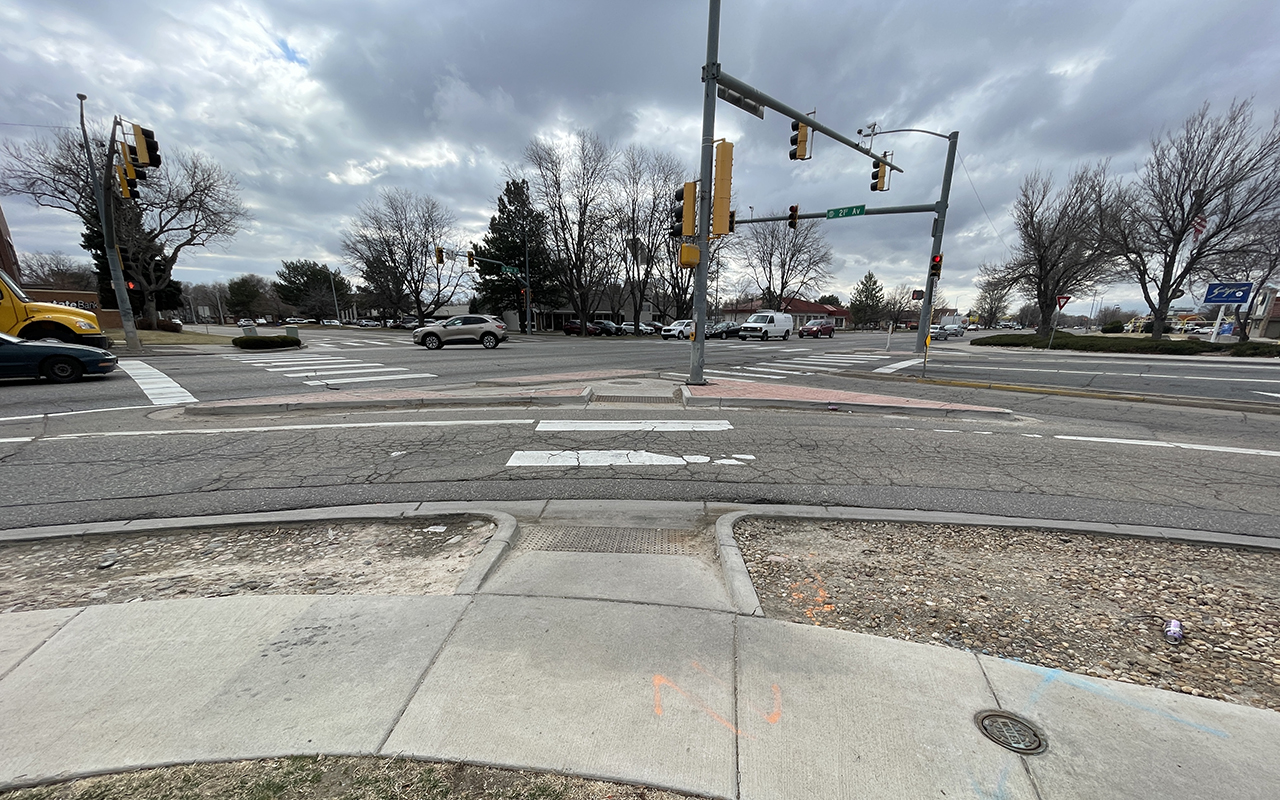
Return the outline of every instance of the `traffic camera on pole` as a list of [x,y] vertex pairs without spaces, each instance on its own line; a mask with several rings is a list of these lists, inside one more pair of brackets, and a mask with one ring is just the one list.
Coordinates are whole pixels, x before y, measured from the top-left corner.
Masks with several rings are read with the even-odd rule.
[[794,133],[789,140],[792,146],[789,155],[790,160],[808,160],[808,154],[810,129],[807,125],[798,121],[793,121],[791,126]]
[[730,219],[732,213],[730,209],[731,197],[733,151],[734,144],[725,140],[716,144],[715,153],[712,207],[711,233],[716,236],[721,236],[733,231]]
[[695,221],[696,201],[696,182],[687,182],[675,192],[674,198],[677,205],[672,210],[674,223],[670,231],[671,237],[694,236],[696,225]]
[[788,227],[794,231],[797,227],[798,223],[799,205],[791,205],[789,208]]
[[929,278],[934,279],[940,279],[942,267],[943,257],[942,253],[937,254],[932,256],[929,269]]

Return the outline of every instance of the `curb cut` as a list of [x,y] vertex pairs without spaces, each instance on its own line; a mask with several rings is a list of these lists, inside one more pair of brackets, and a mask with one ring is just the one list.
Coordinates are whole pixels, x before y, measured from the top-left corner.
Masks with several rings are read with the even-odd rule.
[[759,598],[740,550],[736,543],[733,532],[735,523],[744,517],[756,515],[755,511],[745,510],[730,513],[720,516],[714,524],[720,562],[726,585],[736,612],[741,615],[764,618],[764,614]]
[[494,519],[498,526],[498,530],[472,562],[459,585],[454,590],[454,595],[474,595],[479,591],[483,583],[494,572],[518,538],[520,531],[518,523],[512,515],[503,512],[489,511],[478,511],[473,513],[482,513]]

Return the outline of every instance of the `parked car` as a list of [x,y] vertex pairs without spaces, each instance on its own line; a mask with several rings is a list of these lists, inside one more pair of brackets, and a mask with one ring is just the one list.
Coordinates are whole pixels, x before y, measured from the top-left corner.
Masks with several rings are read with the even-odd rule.
[[737,322],[725,320],[715,324],[708,330],[706,339],[714,338],[725,339],[732,337],[737,337],[741,329],[741,324]]
[[239,319],[236,323],[237,326],[242,328],[247,327],[252,327],[256,324],[253,320],[249,319]]
[[980,330],[979,324],[975,323],[970,323],[967,328],[968,331],[976,331]]
[[108,351],[95,347],[50,340],[25,340],[8,334],[0,333],[0,377],[44,377],[54,383],[65,383],[77,380],[86,374],[105,374],[117,368],[117,357]]
[[358,321],[357,326],[363,328],[377,328],[381,327],[381,323],[379,321],[370,319],[363,319]]
[[267,325],[268,323],[265,318],[260,317],[255,320],[255,325]]
[[[572,319],[566,322],[562,328],[566,335],[580,335],[582,331],[582,325],[580,320]],[[586,335],[591,336],[597,336],[602,335],[602,329],[598,326],[592,323],[587,323]]]
[[800,328],[797,333],[799,338],[804,338],[807,336],[811,336],[816,339],[824,335],[830,338],[834,338],[835,325],[833,320],[827,319],[813,320],[807,323]]
[[339,320],[333,319],[324,319],[319,323],[323,326],[339,326],[342,324]]
[[301,318],[294,317],[290,317],[283,320],[287,324],[302,324],[308,322],[308,320]]
[[438,349],[446,344],[480,344],[486,349],[494,349],[502,342],[508,340],[507,325],[493,317],[469,314],[454,316],[441,323],[424,326],[416,329],[412,334],[414,342],[432,350]]
[[625,335],[629,332],[621,326],[608,320],[596,320],[593,324],[600,328],[603,335],[610,336],[618,336]]
[[663,340],[667,340],[673,338],[687,339],[694,326],[694,320],[678,320],[662,328],[661,335]]
[[944,327],[940,325],[931,325],[929,331],[929,337],[933,340],[939,340],[946,341],[949,337],[948,333]]

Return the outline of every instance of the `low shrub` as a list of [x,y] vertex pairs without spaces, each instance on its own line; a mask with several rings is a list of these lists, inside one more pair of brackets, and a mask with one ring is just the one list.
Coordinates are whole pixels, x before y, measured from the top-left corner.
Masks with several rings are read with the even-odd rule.
[[1275,344],[1251,341],[1244,341],[1231,345],[1230,354],[1237,357],[1263,357],[1280,358],[1280,344]]
[[277,349],[295,347],[301,347],[301,340],[297,337],[283,335],[269,336],[246,336],[235,337],[231,343],[235,346],[242,349]]
[[[1223,343],[1214,343],[1198,340],[1186,340],[1118,338],[1106,338],[1099,336],[1076,336],[1060,330],[1053,338],[1053,349],[1087,352],[1193,355],[1202,353],[1226,351],[1233,346]],[[987,337],[973,340],[970,344],[978,346],[1027,347],[1042,349],[1048,348],[1050,339],[1032,334],[1007,334]]]
[[1113,334],[1122,333],[1125,328],[1125,324],[1121,321],[1118,320],[1109,322],[1102,326],[1101,333],[1106,334]]

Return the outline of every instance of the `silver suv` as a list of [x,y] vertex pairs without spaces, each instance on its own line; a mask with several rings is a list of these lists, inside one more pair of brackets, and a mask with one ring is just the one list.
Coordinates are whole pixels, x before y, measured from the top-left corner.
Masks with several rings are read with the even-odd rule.
[[506,341],[508,337],[505,323],[492,317],[468,314],[451,317],[447,320],[415,329],[412,335],[414,342],[432,350],[438,349],[446,344],[480,344],[487,349],[496,348],[500,342]]

